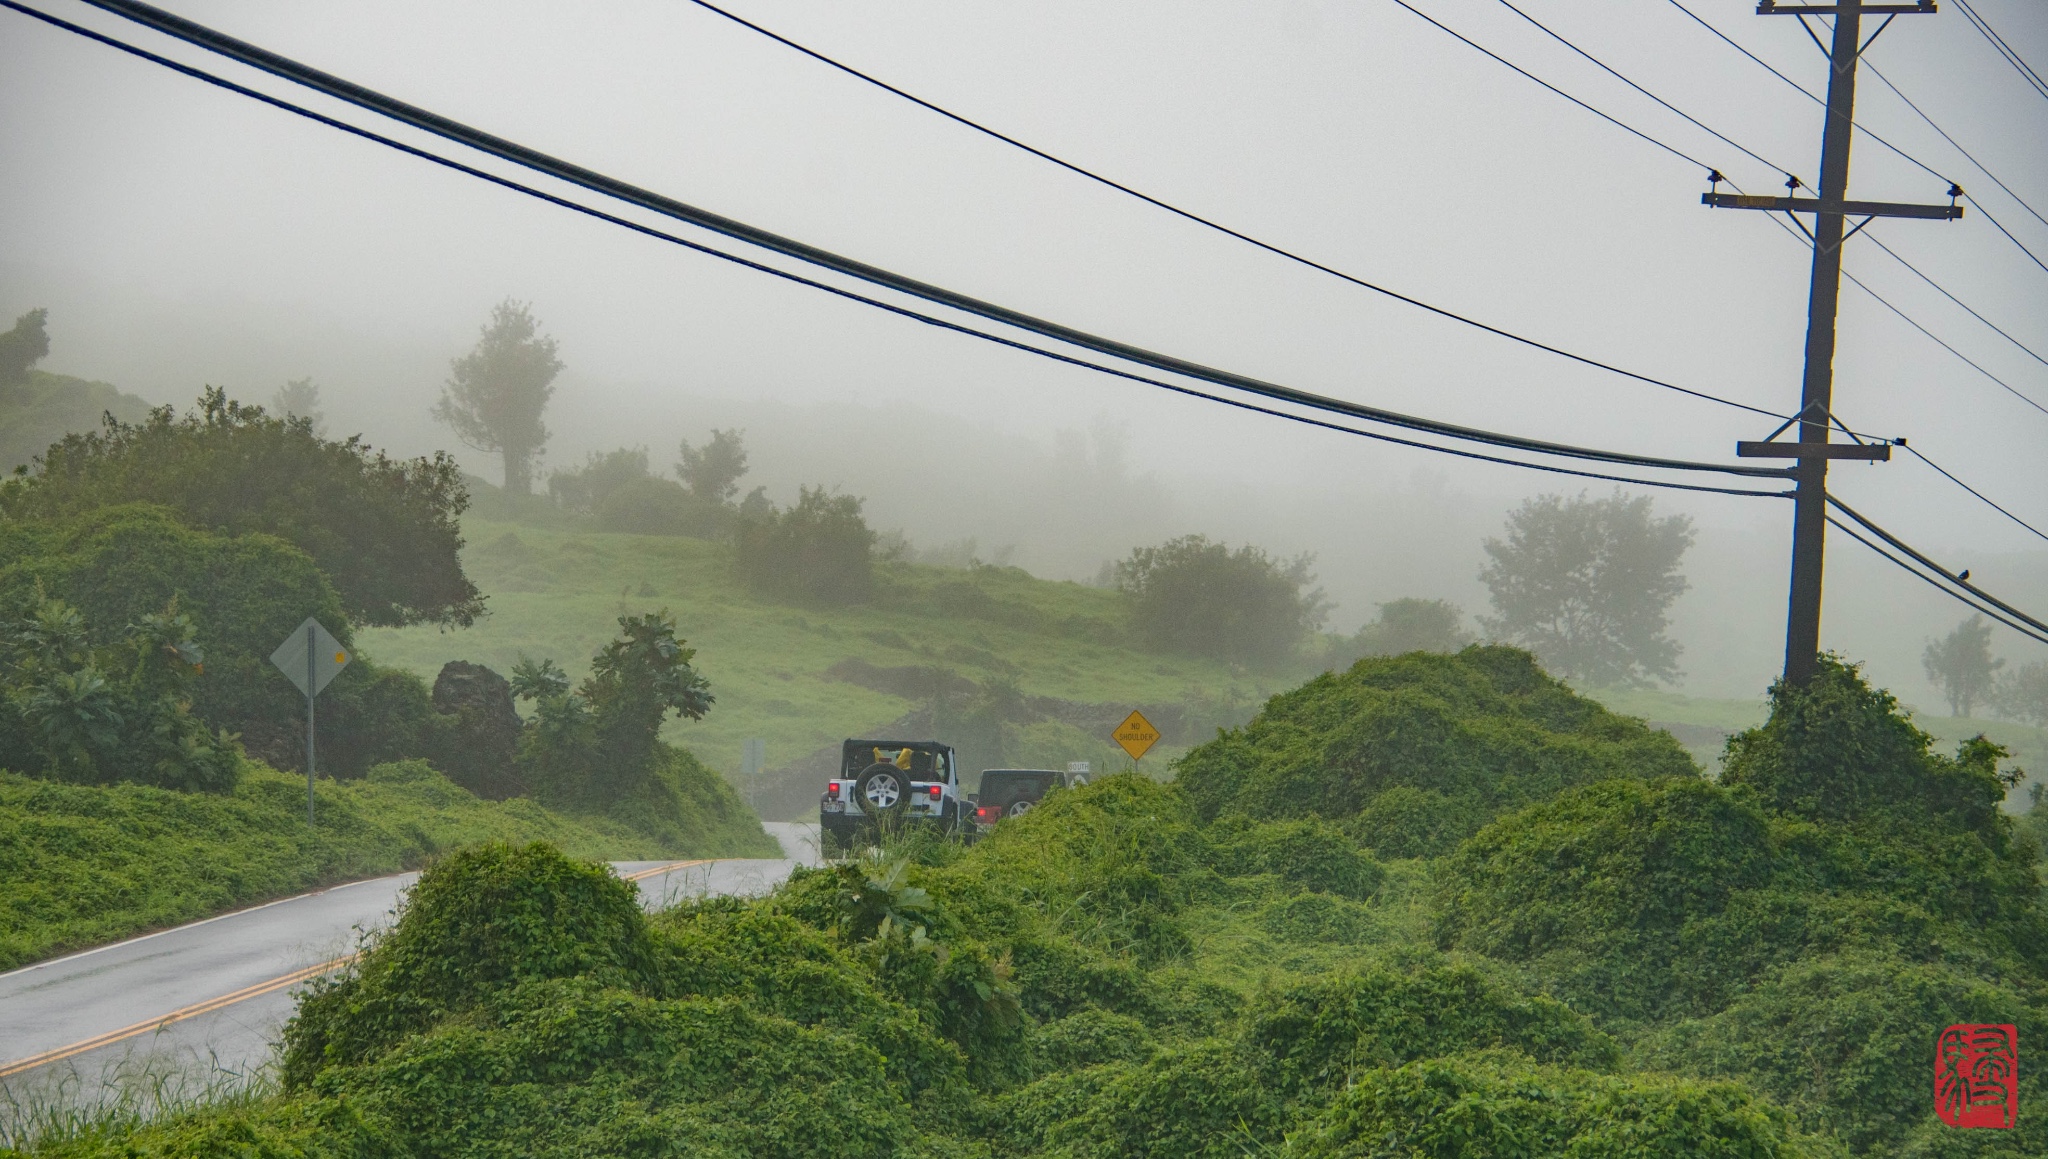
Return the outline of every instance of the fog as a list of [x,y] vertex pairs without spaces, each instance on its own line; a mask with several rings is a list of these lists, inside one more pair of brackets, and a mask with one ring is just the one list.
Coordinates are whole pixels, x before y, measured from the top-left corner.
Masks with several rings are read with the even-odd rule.
[[[646,445],[659,466],[714,427],[745,427],[757,483],[780,502],[817,482],[866,496],[871,522],[927,547],[970,538],[1041,576],[1085,580],[1133,546],[1192,532],[1315,558],[1337,630],[1352,630],[1384,599],[1432,595],[1482,613],[1481,542],[1524,497],[1612,485],[1455,459],[1263,417],[1002,349],[627,233],[326,129],[20,17],[0,12],[0,318],[47,305],[54,350],[42,367],[185,406],[207,382],[261,401],[286,380],[310,375],[324,390],[329,427],[408,455],[446,447],[490,480],[498,469],[428,417],[448,368],[501,298],[529,300],[564,358],[544,471],[618,445]],[[1269,3],[754,3],[735,9],[913,92],[1205,215],[1420,298],[1611,362],[1773,410],[1797,406],[1808,252],[1762,214],[1704,209],[1702,172],[1543,91],[1384,0]],[[955,126],[686,3],[183,3],[174,10],[377,89],[719,213],[1098,334],[1325,394],[1529,436],[1685,458],[1723,460],[1772,421],[1601,373],[1473,331],[1251,249]],[[2048,415],[2028,407],[1853,287],[1844,287],[1836,411],[1861,430],[1900,436],[2039,526],[2048,526]],[[1813,181],[1820,111],[1663,3],[1530,0],[1530,12],[1709,124]],[[1789,503],[1659,491],[1658,510],[1691,514],[1700,529],[1675,621],[1689,693],[1755,696],[1781,662]],[[2048,213],[2048,108],[1959,15],[1901,17],[1867,57],[2006,182]],[[2036,614],[2048,604],[2044,544],[1912,460],[1833,472],[1845,501]],[[1824,644],[1869,661],[1875,678],[1932,708],[1918,652],[1967,611],[1838,535],[1831,539]],[[1961,222],[1879,221],[1868,230],[2030,346],[2048,353],[2048,276],[1974,211]],[[1416,4],[1545,78],[1769,193],[1783,178],[1659,109],[1495,4]],[[1845,249],[1848,270],[1993,374],[2048,403],[2048,371],[1860,238]],[[1858,120],[1960,181],[2039,254],[2048,232],[1868,76]],[[1812,89],[1824,85],[1824,61],[1790,18],[1758,19],[1747,1],[1687,0],[1718,27]],[[1857,197],[1939,203],[1947,187],[1864,138],[1854,154]],[[289,88],[67,0],[44,9],[274,93]],[[1977,3],[2030,61],[2048,61],[2048,7],[2018,0]],[[2048,650],[2002,633],[1996,646],[2015,661],[2048,658]],[[361,124],[373,118],[294,91],[286,95]]]

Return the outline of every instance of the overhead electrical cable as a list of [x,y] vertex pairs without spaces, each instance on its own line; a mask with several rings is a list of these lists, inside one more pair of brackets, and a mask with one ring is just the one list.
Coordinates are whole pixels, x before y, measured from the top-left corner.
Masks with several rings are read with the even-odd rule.
[[[1877,293],[1845,268],[1842,273],[1842,276],[1862,290],[1904,320],[1915,329],[1953,355],[2019,399],[2035,409],[2048,414],[2048,407],[2043,406],[1988,370],[1976,361],[1969,358],[1949,343],[1938,337],[1912,317]],[[1569,98],[1569,94],[1564,94],[1559,90],[1529,73],[1525,70],[1507,61],[1503,58],[1479,45],[1467,38],[1451,30],[1434,20],[1414,9],[1403,0],[1393,0],[1394,3],[1412,12],[1414,12],[1433,25],[1449,33],[1457,39],[1481,52],[1487,56],[1503,64],[1520,74],[1526,76],[1554,92],[1558,92],[1562,95],[1566,95],[1568,99],[1572,99],[1575,104],[1579,104],[1585,107],[1584,102],[1579,101],[1575,98]],[[1763,62],[1737,44],[1720,33],[1718,29],[1714,29],[1712,25],[1706,23],[1677,0],[1670,0],[1674,5],[1698,22],[1721,38],[1737,48],[1768,69],[1779,78],[1810,97],[1813,95],[1784,75]],[[1875,134],[1869,134],[1897,152],[1902,156],[1913,162],[1931,174],[1940,177],[1942,174],[1900,150],[1895,146],[1891,146],[1889,142],[1884,142],[1882,138],[1877,138]],[[1809,248],[1811,247],[1812,242],[1810,237],[1804,237],[1783,222],[1779,221],[1773,215],[1772,220],[1793,237]],[[1937,289],[1961,305],[1963,304],[1938,283],[1917,269],[1909,266],[1913,270]],[[1622,75],[1602,63],[1601,67],[1618,76]],[[1621,123],[1601,112],[1603,118],[1618,124]],[[1742,192],[1740,186],[1732,181],[1728,181],[1730,185],[1736,188],[1738,192]],[[1601,62],[1573,46],[1578,51],[1592,59],[1597,63]],[[1639,136],[1645,136],[1640,131],[1632,129],[1629,130]],[[2019,244],[2017,238],[2012,238],[2008,231],[2007,236],[2017,244]],[[2028,253],[2028,256],[2033,257],[2031,251],[2025,251],[2025,247],[2021,245],[2022,250]],[[1667,151],[1677,152],[1677,151],[1666,146]],[[2017,340],[2011,339],[2011,335],[2004,335],[2010,340],[2017,342]],[[2031,354],[2032,350],[2022,346]],[[2001,232],[2005,232],[2002,226],[1999,226]],[[2044,265],[2043,269],[2048,269],[2048,265]],[[1949,180],[1945,177],[1941,178],[1945,181]],[[1887,253],[1892,252],[1887,248]],[[1629,78],[1623,77],[1621,78],[1626,80]],[[1727,180],[1724,176],[1721,180]],[[1993,224],[1997,225],[1995,219]],[[1599,110],[1592,110],[1597,113]],[[1989,214],[1984,215],[1989,218]],[[1894,253],[1893,257],[1898,257]],[[2035,261],[2040,261],[2037,257]],[[1519,9],[1515,10],[1519,13]],[[2001,330],[2001,334],[2005,333]],[[1820,98],[1813,98],[1817,100]],[[1625,128],[1629,127],[1624,125]]]
[[[1678,0],[1667,1],[1701,26],[1776,77],[1825,109],[1826,101],[1769,64],[1695,13]],[[1852,118],[1852,127],[1930,175],[1949,184],[1952,189],[1961,190],[1960,183]],[[2048,261],[2045,261],[2008,229],[1973,196],[1964,191],[1960,196],[2035,264],[2048,273]],[[2004,188],[2003,183],[1992,177],[1993,181]],[[2027,205],[2028,212],[2033,213],[2032,207]]]
[[1718,173],[1718,168],[1701,161],[1676,147],[1607,113],[1593,105],[1561,89],[1488,49],[1402,0],[1390,1],[1447,34],[1556,95],[1637,137],[1703,170]]
[[2015,69],[2030,86],[2044,98],[2048,98],[2048,80],[2026,62],[2010,44],[1990,26],[1989,22],[1977,12],[1967,0],[1956,0],[1957,5],[1974,26]]
[[1544,33],[1657,104],[1712,136],[1756,161],[1786,177],[1793,176],[1791,170],[1759,155],[1740,143],[1716,130],[1639,84],[1516,6],[1508,0],[1498,0],[1502,5]]
[[1479,330],[1604,371],[1689,396],[1777,419],[1789,416],[1626,369],[1494,326],[1367,280],[1183,208],[1059,156],[923,98],[705,0],[689,0],[701,8],[830,67],[956,123],[1078,175],[1204,227],[1338,279]]
[[1879,70],[1874,63],[1864,59],[1859,65],[1873,75],[1976,168],[2037,220],[2048,226],[2048,217],[2045,217],[2008,185],[1979,161],[1974,155],[1937,123]]
[[2023,622],[2036,631],[2048,633],[2048,624],[2008,604],[1971,583],[1961,574],[1946,568],[1857,512],[1832,494],[1828,494],[1827,503],[1867,531],[1929,570],[1942,577],[1943,581],[1995,607],[2007,615]]
[[1856,528],[1832,515],[1826,515],[1826,521],[1881,557],[1945,595],[2012,629],[2029,638],[2048,645],[2048,634],[2034,632],[1980,603],[1945,586],[1933,577],[1894,555],[1859,532]]
[[1481,429],[1324,396],[1219,369],[1075,329],[828,251],[662,195],[436,114],[136,0],[82,0],[160,32],[407,125],[573,185],[858,280],[1117,359],[1296,405],[1366,421],[1534,453],[1651,468],[1784,479],[1787,470],[1730,463],[1712,463],[1591,448]]
[[1952,302],[2022,351],[2047,367],[2048,360],[1963,301],[1887,245],[1870,231],[1865,230],[1863,236]]
[[2048,535],[1953,474],[1911,445],[1897,443],[1931,468],[2039,538],[2048,541]]
[[[1613,475],[1503,457],[1358,429],[1153,378],[1035,346],[861,294],[730,253],[591,207],[326,115],[157,54],[11,0],[0,0],[0,5],[191,77],[435,164],[656,239],[904,317],[1059,362],[1250,411],[1347,434],[1509,466],[1647,486],[1756,497],[1784,497],[1784,492],[1744,490]],[[1667,467],[1681,461],[1625,456],[1633,465]],[[1782,471],[1745,469],[1734,473],[1782,478]],[[1708,470],[1727,470],[1726,465],[1702,464]],[[1529,439],[1530,449],[1552,445]]]

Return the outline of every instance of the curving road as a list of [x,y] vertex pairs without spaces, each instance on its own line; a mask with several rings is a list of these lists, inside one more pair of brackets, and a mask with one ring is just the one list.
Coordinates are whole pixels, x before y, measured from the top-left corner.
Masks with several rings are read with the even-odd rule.
[[[404,891],[418,875],[409,873],[333,887],[0,974],[0,1146],[6,1143],[5,1120],[37,1107],[93,1105],[162,1093],[173,1098],[245,1082],[267,1063],[299,984],[346,962],[362,933],[387,925]],[[816,825],[771,822],[764,827],[784,846],[785,858],[612,863],[621,875],[637,882],[649,910],[692,895],[765,893],[786,878],[795,865],[819,863]]]

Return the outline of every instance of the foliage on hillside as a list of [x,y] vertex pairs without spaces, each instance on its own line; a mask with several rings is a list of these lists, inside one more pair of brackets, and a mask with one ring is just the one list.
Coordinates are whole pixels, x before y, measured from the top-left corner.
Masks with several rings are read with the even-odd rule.
[[112,419],[99,431],[68,435],[45,450],[34,472],[0,485],[0,514],[17,521],[63,520],[112,506],[140,502],[164,505],[189,525],[225,535],[266,534],[285,540],[308,554],[329,578],[351,619],[370,626],[427,623],[449,626],[472,624],[482,611],[482,596],[461,570],[458,520],[468,501],[453,460],[444,454],[401,462],[369,447],[358,437],[335,442],[315,436],[310,420],[277,418],[211,388],[200,397],[200,411],[179,417],[166,405],[135,425]]
[[[1682,779],[1591,784],[1494,822],[1442,866],[1439,929],[1444,946],[1508,961],[1631,1040],[1643,1063],[1694,1074],[1737,1078],[1785,1103],[1809,1129],[1830,1131],[1860,1153],[1889,1153],[1913,1139],[1932,1146],[1938,1129],[1927,1125],[1926,1069],[1933,1034],[1954,1022],[2018,1022],[2023,1038],[2048,1028],[2048,928],[2034,844],[1996,807],[2012,777],[1998,773],[1999,749],[1977,740],[1944,757],[1851,667],[1829,660],[1809,689],[1774,688],[1771,721],[1733,740],[1722,785]],[[2048,1149],[2038,1110],[2043,1086],[2025,1070],[2015,1155]]]
[[255,765],[229,795],[191,794],[136,785],[74,786],[0,772],[0,969],[340,881],[413,868],[457,846],[488,840],[547,840],[582,857],[622,859],[670,856],[765,855],[759,828],[742,810],[736,818],[702,810],[696,828],[684,832],[640,823],[642,818],[571,818],[524,800],[482,802],[418,761],[376,766],[364,780],[317,783],[318,825],[305,826],[305,781]]
[[1615,1044],[1580,1014],[1485,971],[1419,950],[1317,977],[1283,972],[1255,991],[1232,989],[1207,976],[1171,932],[1197,910],[1228,916],[1276,899],[1326,896],[1281,872],[1246,872],[1220,850],[1175,788],[1124,775],[1052,797],[1041,809],[978,847],[924,846],[914,861],[873,860],[802,873],[771,899],[702,901],[645,920],[616,879],[538,846],[465,850],[429,870],[397,926],[349,973],[316,989],[288,1030],[282,1093],[109,1136],[53,1141],[46,1154],[361,1153],[776,1156],[1203,1156],[1526,1155],[1547,1142],[1584,1154],[1817,1155],[1774,1108],[1737,1085],[1625,1072]]
[[1205,818],[1235,813],[1257,818],[1315,817],[1346,821],[1367,845],[1391,857],[1441,854],[1489,820],[1507,811],[1553,796],[1565,788],[1607,778],[1696,777],[1698,769],[1670,736],[1609,712],[1545,674],[1528,654],[1510,648],[1472,646],[1454,655],[1419,653],[1361,660],[1346,672],[1326,674],[1271,700],[1252,722],[1190,752],[1178,765],[1178,779]]

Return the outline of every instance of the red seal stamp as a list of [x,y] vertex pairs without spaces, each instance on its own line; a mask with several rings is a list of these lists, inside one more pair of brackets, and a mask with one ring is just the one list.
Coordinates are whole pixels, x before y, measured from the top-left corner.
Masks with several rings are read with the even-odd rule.
[[1947,1126],[1962,1128],[2009,1128],[2014,1125],[2017,1109],[2017,1027],[2010,1024],[1957,1024],[1944,1029],[1938,1038],[1934,1071],[1934,1101],[1936,1114]]

